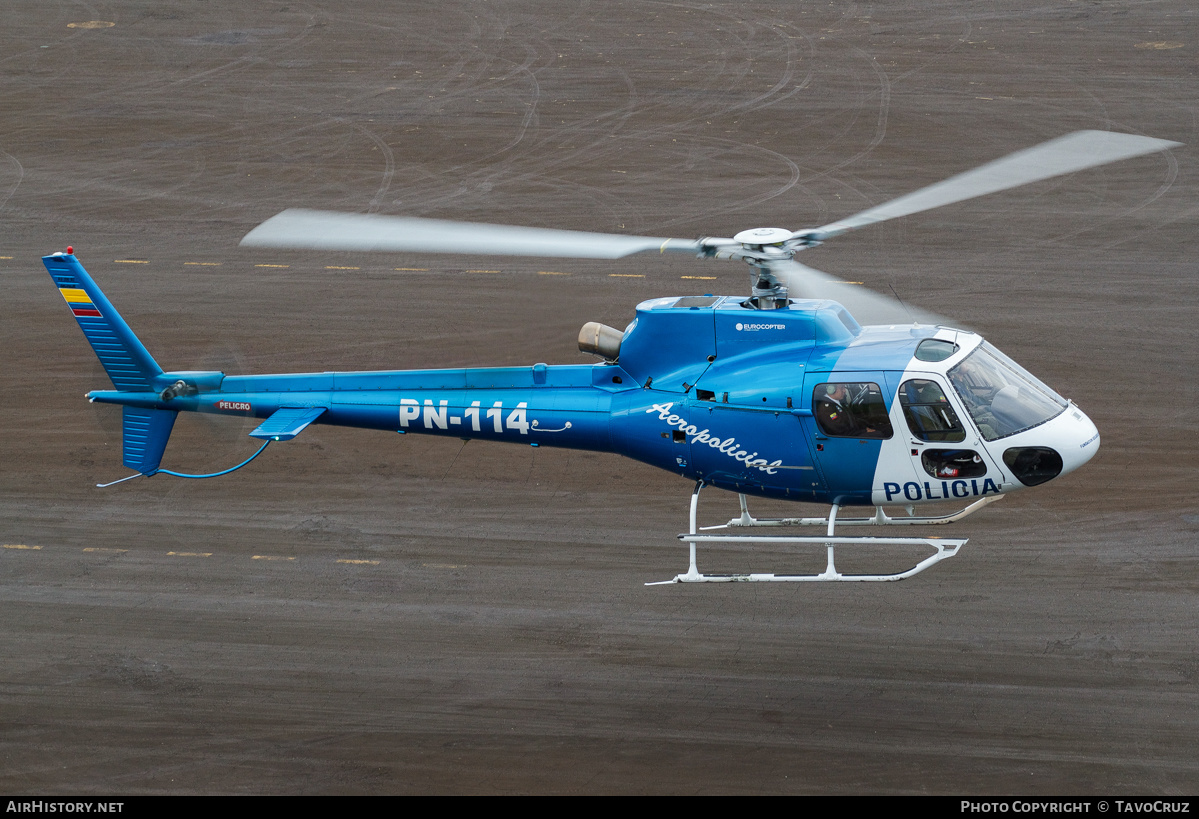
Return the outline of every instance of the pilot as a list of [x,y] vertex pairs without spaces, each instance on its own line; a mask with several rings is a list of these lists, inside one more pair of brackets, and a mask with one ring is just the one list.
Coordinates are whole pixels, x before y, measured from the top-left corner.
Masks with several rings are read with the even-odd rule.
[[845,384],[825,384],[823,388],[823,394],[817,396],[815,411],[821,429],[828,435],[835,436],[852,437],[857,434],[858,424],[850,409],[848,392]]
[[916,381],[911,382],[916,388],[916,403],[932,405],[948,403],[943,392],[937,383],[932,381]]

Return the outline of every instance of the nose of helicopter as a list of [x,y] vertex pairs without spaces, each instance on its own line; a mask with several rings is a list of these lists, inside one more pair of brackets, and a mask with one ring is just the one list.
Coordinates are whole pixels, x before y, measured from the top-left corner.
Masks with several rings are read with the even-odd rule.
[[1100,436],[1095,424],[1079,409],[1072,404],[1059,416],[1011,441],[1003,453],[1003,461],[1019,482],[1026,486],[1036,486],[1078,469],[1092,458],[1099,448]]
[[1072,404],[1063,415],[1066,420],[1059,432],[1059,451],[1063,462],[1062,475],[1074,471],[1092,459],[1100,447],[1100,435],[1096,426],[1088,416]]

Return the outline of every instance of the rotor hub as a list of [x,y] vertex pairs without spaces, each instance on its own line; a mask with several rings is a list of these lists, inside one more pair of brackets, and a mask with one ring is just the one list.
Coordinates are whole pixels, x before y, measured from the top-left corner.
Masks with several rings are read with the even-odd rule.
[[756,228],[739,232],[733,237],[735,241],[744,245],[757,247],[780,244],[791,238],[793,231],[777,228]]

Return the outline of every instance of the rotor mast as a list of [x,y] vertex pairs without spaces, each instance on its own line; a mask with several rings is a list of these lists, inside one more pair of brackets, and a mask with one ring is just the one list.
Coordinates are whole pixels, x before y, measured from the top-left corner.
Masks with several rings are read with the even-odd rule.
[[737,233],[732,240],[708,238],[698,240],[700,258],[718,258],[741,259],[749,265],[751,294],[747,303],[759,310],[783,309],[788,303],[786,279],[783,268],[790,263],[795,252],[820,243],[812,231],[795,232],[779,228],[756,228]]

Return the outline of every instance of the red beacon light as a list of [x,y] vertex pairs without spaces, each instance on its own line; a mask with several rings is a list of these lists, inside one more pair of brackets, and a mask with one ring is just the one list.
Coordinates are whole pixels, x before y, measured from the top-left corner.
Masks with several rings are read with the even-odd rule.
[[73,247],[69,245],[66,249],[66,254],[68,255],[72,255],[73,253]]

